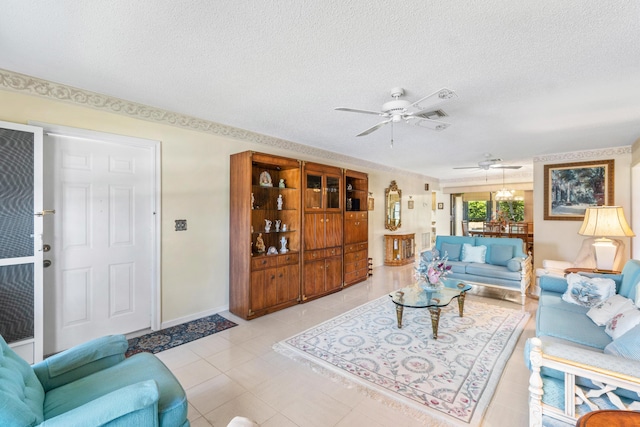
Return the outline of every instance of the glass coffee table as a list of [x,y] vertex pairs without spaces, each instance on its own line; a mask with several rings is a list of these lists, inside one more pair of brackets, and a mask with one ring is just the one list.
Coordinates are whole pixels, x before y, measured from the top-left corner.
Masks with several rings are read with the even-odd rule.
[[407,287],[394,291],[389,294],[392,300],[396,305],[396,309],[398,328],[402,328],[402,319],[404,307],[417,308],[427,308],[430,312],[433,334],[433,338],[437,339],[441,308],[449,305],[455,299],[457,299],[460,317],[463,317],[464,302],[467,291],[472,289],[471,285],[464,283],[458,279],[452,279],[446,278],[442,280],[444,287],[435,291],[427,291],[415,285]]

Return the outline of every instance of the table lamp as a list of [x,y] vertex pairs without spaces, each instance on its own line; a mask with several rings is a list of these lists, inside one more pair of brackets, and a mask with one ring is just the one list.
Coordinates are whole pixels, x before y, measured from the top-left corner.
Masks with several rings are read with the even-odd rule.
[[614,261],[617,249],[612,240],[606,237],[631,237],[635,236],[634,232],[630,228],[624,215],[622,207],[618,206],[603,206],[599,207],[591,207],[586,209],[583,223],[579,231],[579,235],[590,236],[602,236],[595,240],[594,246],[596,261],[596,270],[609,271],[613,270]]

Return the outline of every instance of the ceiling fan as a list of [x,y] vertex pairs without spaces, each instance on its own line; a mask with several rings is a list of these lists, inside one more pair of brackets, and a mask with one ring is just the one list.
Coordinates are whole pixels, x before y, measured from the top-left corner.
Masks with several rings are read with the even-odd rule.
[[491,154],[487,153],[485,156],[485,160],[478,162],[477,166],[459,167],[455,167],[452,169],[479,169],[483,170],[496,169],[519,169],[523,167],[514,165],[513,166],[505,165],[501,163],[503,160],[499,158],[491,158]]
[[376,115],[384,118],[384,120],[358,134],[357,136],[364,136],[369,134],[389,123],[394,124],[394,123],[403,122],[439,131],[446,129],[451,124],[437,120],[448,115],[443,111],[435,108],[436,105],[456,97],[455,92],[447,88],[443,88],[435,92],[412,103],[409,101],[398,98],[404,95],[404,89],[399,87],[391,89],[391,97],[394,99],[383,104],[381,111],[374,111],[340,107],[334,110]]

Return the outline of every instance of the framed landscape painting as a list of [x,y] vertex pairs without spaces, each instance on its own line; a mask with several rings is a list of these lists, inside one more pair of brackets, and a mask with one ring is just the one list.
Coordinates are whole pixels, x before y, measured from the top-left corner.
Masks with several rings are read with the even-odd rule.
[[549,165],[544,166],[544,220],[569,220],[582,221],[587,207],[614,205],[614,160],[595,161]]

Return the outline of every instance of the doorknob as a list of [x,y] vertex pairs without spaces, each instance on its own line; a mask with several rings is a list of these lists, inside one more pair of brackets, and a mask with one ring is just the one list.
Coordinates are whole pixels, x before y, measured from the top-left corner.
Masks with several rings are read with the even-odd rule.
[[49,260],[45,259],[44,261],[43,259],[43,267],[46,268],[50,267],[52,263],[51,260]]
[[49,214],[55,214],[55,210],[43,210],[40,212],[38,212],[33,215],[37,216],[43,216]]

